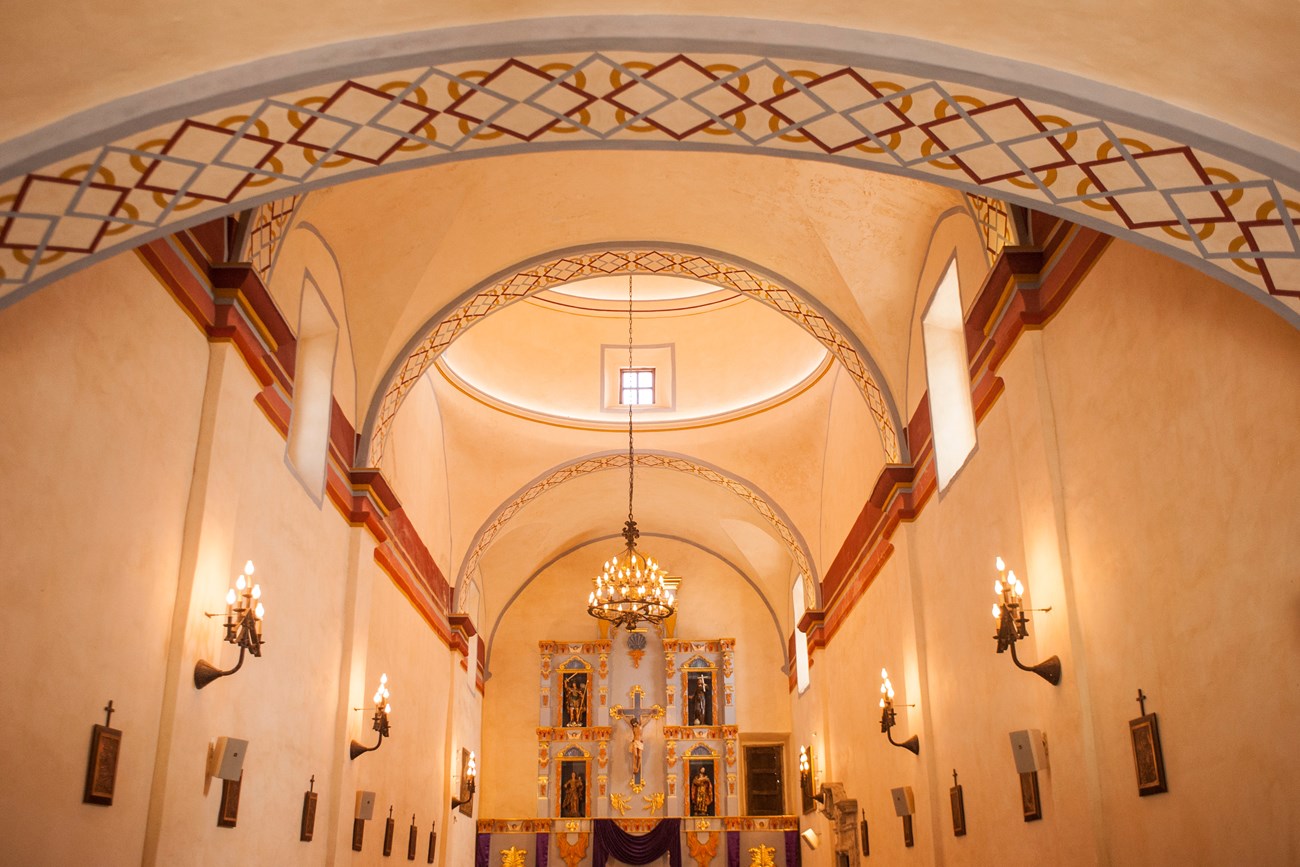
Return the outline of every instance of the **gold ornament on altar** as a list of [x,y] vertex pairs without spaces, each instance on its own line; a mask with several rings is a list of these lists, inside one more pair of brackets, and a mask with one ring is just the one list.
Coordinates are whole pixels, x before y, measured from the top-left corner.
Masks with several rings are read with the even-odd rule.
[[642,796],[646,803],[643,809],[652,814],[658,812],[663,809],[665,801],[665,797],[663,793],[654,793],[651,795],[644,795]]
[[578,833],[576,842],[568,843],[567,834],[557,835],[556,839],[558,852],[561,860],[569,867],[577,867],[586,856],[590,837],[590,833]]
[[609,798],[612,808],[618,811],[620,816],[624,816],[630,807],[629,797],[625,794],[620,792],[615,792],[610,794]]
[[[709,867],[717,853],[720,838],[720,834],[716,832],[707,833],[703,841],[697,840],[697,833],[687,833],[686,838],[689,856],[696,862],[697,867]],[[704,826],[698,830],[707,831],[708,825],[707,821],[696,824]]]
[[749,867],[776,867],[775,863],[773,859],[775,849],[761,844],[759,846],[750,848],[749,851],[751,859]]
[[512,846],[509,850],[501,850],[502,862],[501,860],[501,867],[526,867],[525,857],[528,851]]

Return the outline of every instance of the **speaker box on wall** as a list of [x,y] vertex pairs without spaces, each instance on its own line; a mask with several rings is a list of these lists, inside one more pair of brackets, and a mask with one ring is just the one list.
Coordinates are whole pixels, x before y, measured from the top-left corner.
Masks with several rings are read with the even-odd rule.
[[356,794],[356,801],[354,818],[364,820],[369,820],[373,818],[374,806],[376,798],[376,793],[371,791],[358,790]]
[[214,744],[210,747],[208,772],[210,776],[231,781],[238,781],[241,775],[244,758],[248,744],[247,740],[223,736],[217,738]]
[[1028,773],[1048,769],[1048,764],[1044,738],[1041,730],[1033,729],[1010,732],[1010,740],[1018,773]]
[[897,816],[902,817],[913,815],[914,811],[914,799],[911,787],[899,787],[891,790],[891,794],[895,811]]

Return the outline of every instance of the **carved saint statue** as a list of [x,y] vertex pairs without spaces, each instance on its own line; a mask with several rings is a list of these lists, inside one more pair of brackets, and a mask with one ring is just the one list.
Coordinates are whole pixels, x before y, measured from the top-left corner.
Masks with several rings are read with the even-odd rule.
[[714,791],[712,783],[706,774],[704,767],[700,765],[697,774],[691,781],[690,796],[693,815],[711,815],[714,798]]
[[711,679],[706,675],[700,674],[690,678],[689,709],[689,725],[713,725],[710,695]]
[[586,725],[587,695],[585,678],[577,674],[565,676],[564,681],[564,707],[565,715],[564,726],[570,727]]
[[584,815],[585,811],[584,807],[585,785],[582,775],[576,772],[570,774],[564,782],[562,800],[562,815],[576,817]]
[[629,745],[629,749],[632,755],[632,772],[634,776],[639,776],[642,768],[642,756],[644,749],[642,726],[639,716],[628,716],[632,734],[632,739]]

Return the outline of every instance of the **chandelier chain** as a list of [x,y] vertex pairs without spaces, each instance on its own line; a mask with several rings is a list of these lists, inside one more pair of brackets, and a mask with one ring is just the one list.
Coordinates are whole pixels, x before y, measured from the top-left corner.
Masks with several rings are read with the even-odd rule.
[[[628,518],[629,524],[634,523],[633,514],[634,478],[633,421],[633,401],[628,398],[628,443],[629,477]],[[633,278],[629,272],[628,279],[628,370],[633,369]]]

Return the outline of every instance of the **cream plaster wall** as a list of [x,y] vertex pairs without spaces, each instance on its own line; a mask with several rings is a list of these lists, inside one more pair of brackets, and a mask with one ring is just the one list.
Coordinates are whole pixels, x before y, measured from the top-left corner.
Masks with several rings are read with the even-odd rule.
[[815,556],[823,570],[834,560],[868,496],[885,461],[877,429],[858,388],[842,367],[837,365],[833,371],[832,391],[827,411],[826,435],[820,481],[821,502],[819,509],[820,524]]
[[[1300,861],[1300,831],[1292,820],[1300,776],[1300,753],[1290,748],[1300,707],[1297,552],[1295,492],[1300,488],[1300,465],[1288,458],[1300,426],[1300,339],[1285,323],[1193,271],[1115,241],[1086,283],[1043,335],[1045,370],[1055,412],[1071,563],[1091,682],[1104,822],[1114,863],[1139,864],[1156,857],[1183,862],[1289,864]],[[1137,801],[1132,790],[1132,762],[1124,720],[1135,715],[1137,687],[1149,694],[1148,710],[1158,712],[1171,793]],[[1130,315],[1154,325],[1135,334],[1117,325]],[[1161,317],[1159,311],[1177,309],[1178,318]]]
[[[22,864],[121,863],[350,863],[351,802],[359,784],[418,816],[422,858],[431,819],[446,824],[447,755],[462,742],[477,746],[478,701],[470,676],[373,560],[373,543],[364,530],[350,527],[329,500],[317,505],[286,465],[284,439],[252,401],[260,387],[231,344],[209,342],[132,254],[80,273],[0,314],[1,474],[27,491],[0,504],[9,567],[3,574],[4,693],[18,702],[0,727],[12,749],[4,753],[0,785],[6,856]],[[203,613],[221,611],[226,590],[246,559],[254,559],[266,609],[264,654],[200,691],[193,687],[193,666],[200,657],[229,669],[238,653],[221,641],[221,624]],[[113,806],[81,804],[88,737],[110,697],[117,711],[111,723],[125,732]],[[204,779],[208,744],[222,734],[249,740],[237,828],[216,827],[221,783]],[[395,735],[378,753],[348,762],[348,737],[374,742],[348,707],[361,704],[381,666],[394,678]],[[302,796],[313,774],[320,797],[314,842],[297,841]],[[440,839],[441,865],[462,864],[473,843],[462,826]],[[383,822],[371,827],[359,863],[377,862]],[[399,823],[402,848],[411,813]]]
[[398,496],[406,515],[435,560],[446,571],[450,571],[451,553],[449,478],[442,417],[432,382],[425,376],[412,390],[395,419],[381,467]]
[[[244,858],[270,858],[282,863],[308,863],[322,856],[326,844],[300,844],[295,833],[307,780],[314,774],[323,801],[336,793],[330,770],[338,750],[334,730],[349,531],[328,501],[319,507],[285,466],[284,440],[251,402],[258,384],[231,349],[217,345],[213,363],[226,365],[215,402],[211,388],[206,398],[216,417],[212,461],[204,470],[206,490],[193,534],[199,536],[192,594],[183,621],[184,636],[178,661],[179,677],[170,709],[174,731],[170,747],[160,760],[166,787],[157,829],[157,864],[184,863],[197,850],[219,850]],[[221,612],[225,593],[246,559],[254,560],[266,610],[264,654],[260,659],[247,659],[239,672],[197,691],[192,685],[192,662],[202,657],[224,669],[232,667],[239,653],[222,642],[220,618],[206,619],[203,612]],[[207,743],[222,735],[249,740],[237,829],[218,828],[215,819],[222,789],[219,780],[204,786]],[[320,812],[317,826],[324,830],[326,811]]]
[[[170,626],[202,394],[190,386],[202,382],[208,354],[206,342],[134,257],[121,257],[79,274],[0,313],[0,473],[10,491],[0,502],[5,567],[0,572],[0,657],[5,660],[0,686],[8,707],[1,717],[0,832],[7,858],[22,864],[72,864],[91,851],[111,852],[138,863],[142,851],[166,660],[160,652]],[[108,807],[81,804],[91,726],[106,719],[102,707],[113,699],[112,726],[124,731],[114,804]],[[110,303],[90,303],[108,282],[116,287]]]
[[[460,656],[447,650],[398,588],[381,572],[375,568],[363,695],[365,711],[352,711],[349,727],[356,730],[355,739],[369,747],[378,739],[371,726],[373,695],[381,674],[387,673],[392,705],[391,734],[378,750],[358,757],[349,769],[351,788],[376,792],[375,819],[367,823],[363,852],[350,854],[350,863],[373,865],[388,863],[382,856],[383,827],[391,805],[396,824],[393,858],[404,860],[412,813],[417,825],[417,857],[424,862],[430,821],[438,821],[442,864],[453,865],[466,862],[446,859],[450,841],[441,831],[447,819],[448,731],[453,723],[453,692],[467,676],[459,664]],[[343,823],[350,840],[351,819]]]
[[[918,804],[916,861],[982,866],[1015,851],[1029,864],[1295,863],[1300,837],[1286,815],[1296,797],[1297,754],[1289,749],[1300,697],[1290,660],[1296,656],[1293,508],[1298,473],[1287,455],[1300,417],[1300,342],[1291,328],[1238,294],[1182,266],[1115,241],[1054,321],[1020,339],[999,372],[1007,389],[980,426],[977,450],[950,488],[894,536],[895,554],[813,666],[813,690],[795,702],[799,738],[819,728],[829,732],[829,774],[864,804],[872,827],[872,856],[902,857],[901,831],[887,799],[890,786],[913,784]],[[1056,689],[994,653],[991,608],[997,554],[1025,580],[1034,615],[1023,659],[1060,655],[1065,677]],[[1137,688],[1149,695],[1147,710],[1159,713],[1170,792],[1138,798],[1126,721],[1137,716]],[[1047,735],[1050,770],[1040,775],[1045,819],[1024,824],[1007,732],[1038,727]],[[921,735],[919,760],[885,743],[875,710],[877,659],[888,664],[901,698],[919,706],[900,717],[901,733]],[[952,837],[947,795],[954,767],[964,788],[969,835]],[[826,690],[865,668],[864,691]],[[820,849],[804,863],[831,864]]]
[[[483,708],[482,815],[504,819],[535,816],[535,796],[540,659],[537,642],[544,640],[579,641],[598,637],[597,622],[585,613],[585,600],[598,564],[617,550],[617,541],[583,546],[541,572],[523,591],[494,630]],[[736,637],[736,679],[737,721],[742,732],[788,733],[791,724],[783,662],[784,639],[752,588],[724,562],[694,546],[669,539],[643,539],[643,548],[683,578],[676,636],[682,639]],[[640,667],[646,678],[663,678],[663,661],[646,658]],[[653,745],[653,729],[646,743]],[[647,752],[647,761],[655,760],[652,752]],[[627,652],[617,645],[612,652]]]

